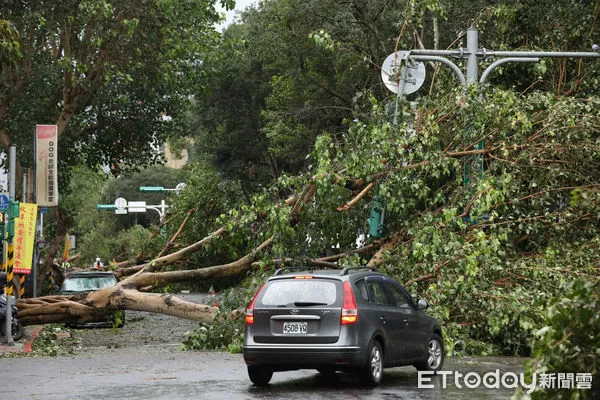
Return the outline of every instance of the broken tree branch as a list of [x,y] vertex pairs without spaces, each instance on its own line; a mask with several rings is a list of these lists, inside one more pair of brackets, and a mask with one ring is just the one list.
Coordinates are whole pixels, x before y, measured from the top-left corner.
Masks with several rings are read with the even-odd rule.
[[399,232],[396,232],[387,237],[385,241],[380,248],[367,264],[367,265],[371,267],[376,268],[384,262],[384,256],[386,252],[390,252],[397,248],[400,244],[400,241],[402,237]]
[[194,208],[188,211],[185,218],[184,219],[176,233],[172,236],[163,250],[158,254],[157,258],[159,258],[167,254],[173,247],[177,239],[181,234],[183,232],[183,228],[187,225],[187,223],[191,217],[191,215],[197,210]]
[[338,211],[346,211],[350,209],[353,206],[361,199],[375,186],[375,182],[371,182],[354,198],[346,204],[337,208]]

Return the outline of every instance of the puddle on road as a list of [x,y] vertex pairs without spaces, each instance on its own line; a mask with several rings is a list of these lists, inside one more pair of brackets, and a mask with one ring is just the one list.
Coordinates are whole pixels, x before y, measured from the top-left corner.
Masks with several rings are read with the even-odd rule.
[[[250,396],[246,397],[233,395],[230,399],[260,398],[297,400],[314,399],[406,399],[425,400],[434,399],[457,400],[497,400],[510,398],[515,389],[493,388],[482,386],[471,388],[464,385],[464,376],[470,373],[472,378],[476,375],[482,377],[487,373],[498,371],[498,374],[513,373],[518,374],[522,372],[524,359],[509,357],[487,357],[485,358],[450,358],[446,360],[445,371],[447,371],[445,382],[441,376],[425,378],[422,384],[434,387],[428,388],[419,387],[417,371],[412,367],[404,367],[385,370],[383,381],[380,386],[373,388],[365,387],[353,374],[338,373],[333,377],[325,377],[311,370],[275,373],[271,385],[266,388],[259,388],[249,385],[246,391]],[[455,381],[456,372],[460,373],[460,379]]]

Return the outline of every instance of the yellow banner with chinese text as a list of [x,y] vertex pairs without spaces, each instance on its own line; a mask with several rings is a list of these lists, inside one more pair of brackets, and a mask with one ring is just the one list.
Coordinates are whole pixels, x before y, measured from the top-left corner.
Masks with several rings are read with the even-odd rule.
[[19,212],[19,218],[15,219],[14,254],[14,273],[25,274],[30,274],[31,272],[34,246],[35,242],[35,235],[37,216],[37,204],[27,203],[20,203]]

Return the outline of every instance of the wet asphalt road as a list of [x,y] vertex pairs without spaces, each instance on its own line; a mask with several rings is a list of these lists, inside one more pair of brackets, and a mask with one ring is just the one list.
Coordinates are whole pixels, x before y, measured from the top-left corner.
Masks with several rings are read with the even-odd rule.
[[[417,372],[412,366],[385,370],[382,384],[375,388],[363,387],[353,375],[339,373],[329,379],[312,370],[306,370],[275,373],[268,388],[255,388],[248,379],[242,355],[223,352],[206,352],[182,351],[182,337],[198,324],[194,322],[164,315],[127,311],[127,321],[124,327],[116,333],[111,329],[97,329],[77,330],[72,333],[79,343],[73,356],[0,358],[0,398],[14,400],[26,399],[35,400],[58,399],[96,400],[101,399],[207,399],[211,400],[274,399],[304,400],[309,399],[465,399],[509,399],[514,389],[456,388],[452,379],[448,379],[447,388],[443,389],[438,379],[434,389],[417,388]],[[522,372],[523,358],[447,358],[444,370],[485,373],[498,369],[502,372]],[[178,295],[186,300],[201,303],[213,300],[205,294]]]
[[[307,370],[275,373],[270,386],[266,388],[256,388],[249,382],[241,355],[218,352],[199,352],[181,351],[177,345],[159,346],[152,345],[99,351],[81,352],[72,357],[53,357],[34,358],[28,357],[0,359],[1,380],[3,391],[2,398],[14,399],[212,399],[238,400],[243,399],[462,399],[509,399],[513,390],[491,389],[457,389],[450,381],[447,388],[417,389],[417,374],[415,368],[407,367],[386,370],[382,385],[376,388],[368,388],[359,384],[353,375],[339,373],[333,378],[325,378],[315,371]],[[449,358],[444,369],[466,372],[478,371],[482,374],[499,368],[502,372],[511,371],[520,372],[522,360],[513,358]]]

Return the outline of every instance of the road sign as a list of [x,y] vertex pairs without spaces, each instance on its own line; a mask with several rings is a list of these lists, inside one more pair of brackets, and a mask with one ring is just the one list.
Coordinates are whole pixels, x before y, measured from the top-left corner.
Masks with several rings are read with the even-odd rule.
[[129,201],[128,204],[128,211],[131,212],[146,212],[146,202],[144,201]]
[[116,208],[114,204],[98,204],[97,207],[98,210],[115,210]]
[[115,200],[114,204],[118,209],[123,208],[127,208],[127,200],[124,198],[120,197]]
[[8,193],[0,193],[0,211],[5,211],[8,209],[9,199]]
[[121,197],[116,199],[114,204],[116,208],[115,213],[116,214],[127,214],[128,210],[127,209],[127,200]]
[[406,77],[405,78],[403,94],[410,94],[418,90],[424,82],[426,72],[424,62],[414,62],[410,61],[403,67],[402,62],[408,52],[404,51],[399,51],[389,55],[385,60],[381,68],[381,73],[382,79],[387,88],[394,93],[398,93],[400,84],[399,84],[402,68],[405,68]]
[[160,186],[142,186],[140,187],[139,188],[140,192],[162,192],[164,191],[164,187]]

